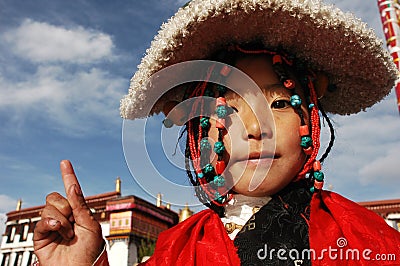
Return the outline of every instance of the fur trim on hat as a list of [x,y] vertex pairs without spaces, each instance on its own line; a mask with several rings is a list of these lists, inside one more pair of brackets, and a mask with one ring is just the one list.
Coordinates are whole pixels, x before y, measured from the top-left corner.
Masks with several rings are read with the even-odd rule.
[[327,72],[330,82],[337,85],[337,90],[327,93],[321,101],[327,112],[342,114],[356,113],[383,99],[390,91],[397,77],[397,70],[388,52],[383,47],[382,42],[368,26],[349,13],[344,13],[333,6],[324,4],[318,0],[194,0],[180,10],[163,25],[148,49],[131,81],[129,92],[121,101],[121,117],[128,119],[142,118],[160,112],[166,100],[182,100],[183,92],[177,92],[164,95],[148,112],[149,99],[161,96],[155,87],[145,86],[151,75],[168,66],[184,61],[209,58],[212,53],[231,43],[244,43],[256,40],[262,41],[265,46],[271,49],[282,48],[308,64],[313,70]]

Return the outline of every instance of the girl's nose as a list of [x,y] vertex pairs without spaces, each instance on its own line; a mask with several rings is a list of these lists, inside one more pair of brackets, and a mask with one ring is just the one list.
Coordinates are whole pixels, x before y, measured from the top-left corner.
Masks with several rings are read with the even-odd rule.
[[268,110],[253,110],[248,106],[243,112],[240,116],[244,126],[243,138],[246,140],[263,140],[268,138],[272,138],[273,134],[273,121],[272,116]]

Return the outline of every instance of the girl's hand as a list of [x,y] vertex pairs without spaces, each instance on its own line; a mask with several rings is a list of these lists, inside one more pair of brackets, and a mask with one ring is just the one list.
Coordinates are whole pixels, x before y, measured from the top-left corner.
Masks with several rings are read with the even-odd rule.
[[35,253],[39,260],[41,266],[52,265],[72,265],[77,266],[92,265],[101,252],[104,246],[104,242],[100,225],[94,218],[86,203],[83,195],[80,186],[70,162],[65,160],[60,162],[60,168],[65,188],[66,198],[55,192],[49,194],[46,198],[46,205],[42,212],[40,221],[38,222],[34,231],[34,247]]

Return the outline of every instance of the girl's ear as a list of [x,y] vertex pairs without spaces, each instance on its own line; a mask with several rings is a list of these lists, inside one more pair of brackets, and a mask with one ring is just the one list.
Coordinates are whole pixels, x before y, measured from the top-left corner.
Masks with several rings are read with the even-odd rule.
[[314,83],[315,89],[318,99],[321,99],[325,94],[328,88],[329,84],[329,79],[327,75],[323,72],[319,72],[317,73],[316,74],[316,79]]
[[163,108],[163,112],[167,119],[168,119],[174,124],[180,126],[182,126],[187,120],[188,113],[187,112],[186,107],[184,104],[177,101],[169,101],[167,102],[166,102]]

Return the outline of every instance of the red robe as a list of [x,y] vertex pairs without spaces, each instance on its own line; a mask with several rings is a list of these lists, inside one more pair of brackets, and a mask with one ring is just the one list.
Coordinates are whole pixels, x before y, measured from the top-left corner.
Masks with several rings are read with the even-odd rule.
[[[400,233],[386,224],[384,220],[373,212],[333,192],[324,191],[313,195],[311,202],[311,208],[309,226],[309,240],[312,265],[400,265]],[[194,215],[188,219],[172,228],[163,232],[159,236],[153,256],[147,261],[141,265],[150,266],[173,265],[181,266],[196,265],[241,265],[233,242],[228,236],[218,215],[211,210],[205,210]]]

